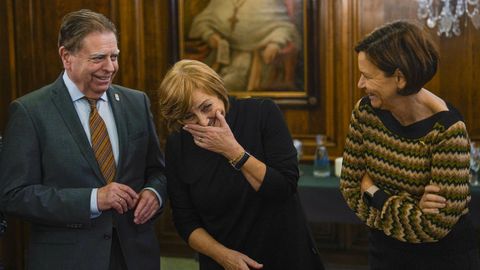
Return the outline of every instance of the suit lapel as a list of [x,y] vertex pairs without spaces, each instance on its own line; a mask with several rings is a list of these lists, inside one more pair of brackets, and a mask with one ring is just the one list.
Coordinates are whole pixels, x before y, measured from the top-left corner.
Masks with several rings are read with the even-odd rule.
[[125,154],[127,143],[127,138],[128,134],[125,120],[126,118],[124,104],[125,98],[119,90],[114,87],[110,87],[107,93],[108,99],[111,106],[114,117],[117,130],[119,145],[119,154],[116,175],[116,179],[120,179],[121,172],[123,162],[123,158]]
[[62,76],[61,76],[53,83],[52,100],[55,105],[65,124],[69,130],[76,143],[84,157],[99,179],[102,179],[102,184],[105,184],[105,181],[102,175],[96,159],[87,137],[81,123],[74,106],[70,96],[63,81]]

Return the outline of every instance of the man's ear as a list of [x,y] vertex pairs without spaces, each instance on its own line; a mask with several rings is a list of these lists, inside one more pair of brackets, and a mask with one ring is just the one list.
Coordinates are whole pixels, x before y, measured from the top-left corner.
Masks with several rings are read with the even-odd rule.
[[397,88],[400,89],[404,89],[406,86],[407,82],[405,76],[402,71],[397,68],[395,71],[395,74],[394,74],[396,78]]
[[63,64],[64,68],[67,69],[70,67],[71,63],[71,55],[69,51],[63,46],[62,45],[59,49],[59,54]]

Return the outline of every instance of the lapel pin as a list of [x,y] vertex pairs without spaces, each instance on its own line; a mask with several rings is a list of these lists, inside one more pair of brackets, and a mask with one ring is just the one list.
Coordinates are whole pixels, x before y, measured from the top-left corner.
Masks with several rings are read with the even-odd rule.
[[116,92],[114,95],[116,100],[119,101],[120,101],[120,98],[118,94]]

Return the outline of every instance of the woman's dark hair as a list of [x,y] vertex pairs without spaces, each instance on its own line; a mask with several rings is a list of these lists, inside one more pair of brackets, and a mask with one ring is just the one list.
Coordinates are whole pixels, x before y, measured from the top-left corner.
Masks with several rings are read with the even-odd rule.
[[428,82],[432,79],[437,70],[439,57],[437,48],[426,32],[416,25],[412,23],[404,21],[396,21],[384,25],[376,29],[361,40],[355,47],[356,53],[364,52],[369,60],[388,76],[392,76],[397,69],[402,72],[406,80],[406,84],[405,88],[399,90],[399,94],[404,95],[408,95],[416,93]]

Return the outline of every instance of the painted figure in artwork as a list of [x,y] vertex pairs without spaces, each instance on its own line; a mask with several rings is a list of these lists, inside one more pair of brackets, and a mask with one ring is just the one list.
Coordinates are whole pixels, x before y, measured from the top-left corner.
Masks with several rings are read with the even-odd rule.
[[[262,90],[294,90],[303,87],[295,80],[296,68],[302,43],[301,38],[297,25],[301,25],[301,15],[297,16],[301,10],[300,4],[296,4],[297,0],[211,0],[207,3],[193,0],[190,6],[191,15],[196,12],[187,35],[188,41],[185,48],[185,58],[196,59],[205,62],[221,75],[227,89],[236,91],[243,90],[249,91]],[[303,77],[298,79],[303,81]]]

